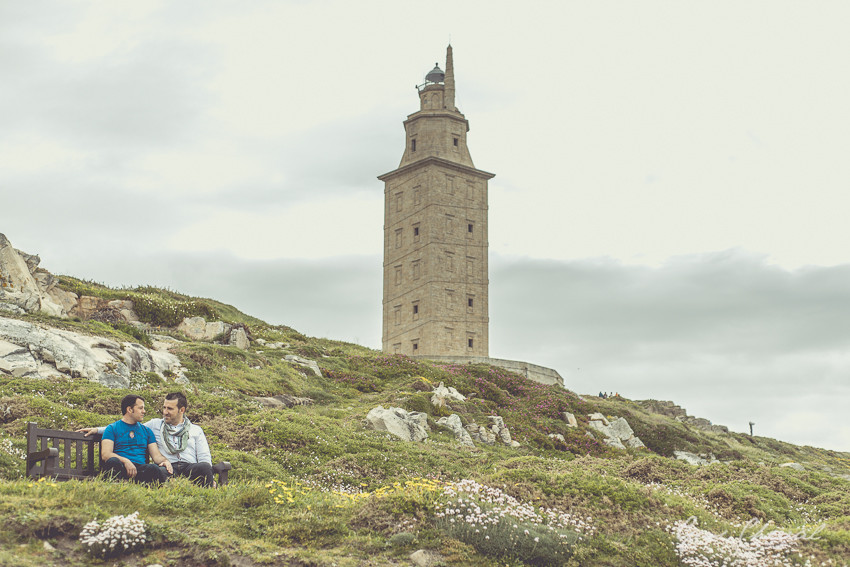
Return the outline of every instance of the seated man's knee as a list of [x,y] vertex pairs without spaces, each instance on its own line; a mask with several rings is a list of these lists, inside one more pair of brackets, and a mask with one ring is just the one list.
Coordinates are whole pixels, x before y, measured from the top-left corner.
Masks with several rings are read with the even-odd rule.
[[101,469],[101,472],[106,475],[119,478],[128,478],[125,465],[116,457],[112,457],[103,462]]
[[213,472],[212,465],[208,463],[198,463],[193,468],[192,479],[200,482],[204,486],[210,486],[213,482]]

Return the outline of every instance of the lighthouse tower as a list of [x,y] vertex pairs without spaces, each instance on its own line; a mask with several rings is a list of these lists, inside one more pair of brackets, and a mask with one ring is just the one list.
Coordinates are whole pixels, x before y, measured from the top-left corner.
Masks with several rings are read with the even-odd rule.
[[455,105],[455,85],[452,48],[448,46],[444,73],[438,65],[426,75],[425,82],[417,87],[420,107],[404,121],[406,146],[398,168],[378,177],[385,185],[384,259],[383,266],[383,352],[409,355],[489,357],[488,278],[488,181],[495,175],[475,168],[467,146],[468,121]]

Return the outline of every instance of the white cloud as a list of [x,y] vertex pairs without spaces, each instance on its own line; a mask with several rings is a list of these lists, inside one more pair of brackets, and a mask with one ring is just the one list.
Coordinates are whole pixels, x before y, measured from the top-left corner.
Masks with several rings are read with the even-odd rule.
[[346,197],[338,197],[329,202],[304,201],[266,212],[216,212],[177,231],[169,241],[170,250],[185,252],[204,252],[212,250],[221,250],[245,259],[302,258],[332,257],[361,254],[365,251],[376,253],[382,249],[382,234],[368,229],[380,224],[383,210],[381,196],[357,194]]

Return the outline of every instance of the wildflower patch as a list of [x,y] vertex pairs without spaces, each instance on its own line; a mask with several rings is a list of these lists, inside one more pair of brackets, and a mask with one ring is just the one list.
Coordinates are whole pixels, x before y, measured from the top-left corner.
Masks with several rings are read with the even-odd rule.
[[447,503],[437,508],[438,525],[452,536],[475,547],[480,553],[500,557],[511,557],[536,565],[560,565],[572,555],[574,545],[586,537],[592,536],[596,531],[589,518],[582,518],[557,509],[537,507],[529,503],[522,502],[498,489],[469,480],[463,480],[447,488],[443,492],[450,498]]
[[88,523],[84,526],[80,534],[80,542],[91,555],[103,558],[128,552],[142,547],[147,542],[145,522],[138,517],[138,511],[132,514],[112,516],[101,523],[95,520]]
[[[763,567],[793,565],[791,556],[800,540],[804,538],[804,533],[789,533],[778,529],[768,532],[763,529],[749,537],[744,537],[744,532],[739,536],[718,535],[698,527],[694,517],[686,521],[679,521],[670,526],[669,530],[676,540],[676,553],[683,565],[691,567]],[[808,560],[804,565],[811,565]]]

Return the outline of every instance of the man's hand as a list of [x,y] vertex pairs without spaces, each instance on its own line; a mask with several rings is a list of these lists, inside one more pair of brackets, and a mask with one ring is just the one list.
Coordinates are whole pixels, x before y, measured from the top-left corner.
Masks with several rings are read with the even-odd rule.
[[173,468],[171,462],[166,459],[164,462],[160,463],[160,466],[163,466],[169,474],[173,475]]
[[89,428],[82,428],[75,431],[78,432],[83,432],[87,436],[97,433],[98,428],[96,427],[91,427]]
[[125,468],[127,472],[128,477],[133,478],[135,477],[137,473],[137,469],[133,463],[131,461],[127,460],[125,463]]

